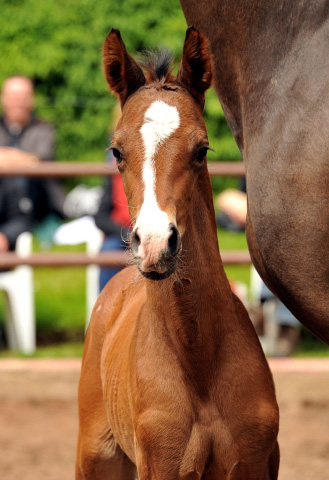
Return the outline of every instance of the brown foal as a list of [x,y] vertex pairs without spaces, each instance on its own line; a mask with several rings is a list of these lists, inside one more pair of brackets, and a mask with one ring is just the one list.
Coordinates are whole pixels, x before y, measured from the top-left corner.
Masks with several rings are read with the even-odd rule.
[[278,433],[278,410],[272,376],[245,308],[232,292],[224,272],[219,252],[211,186],[206,161],[208,138],[202,115],[205,93],[211,82],[211,58],[206,40],[192,27],[187,32],[177,78],[171,74],[168,56],[164,55],[143,71],[127,52],[118,30],[112,30],[104,43],[104,65],[108,85],[121,101],[122,114],[111,146],[123,179],[133,225],[131,245],[136,265],[123,270],[110,281],[96,302],[86,339],[79,390],[79,410],[80,424],[76,470],[76,480],[119,479],[195,480],[200,479],[277,480],[279,462]]

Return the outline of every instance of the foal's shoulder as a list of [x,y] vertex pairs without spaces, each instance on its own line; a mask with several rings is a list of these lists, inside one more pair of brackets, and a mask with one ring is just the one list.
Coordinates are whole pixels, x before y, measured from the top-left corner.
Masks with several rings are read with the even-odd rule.
[[124,268],[109,281],[100,294],[94,307],[94,313],[101,309],[108,315],[113,313],[113,310],[115,310],[126,301],[142,294],[145,288],[145,281],[135,265]]
[[101,293],[99,298],[102,298],[103,301],[112,300],[116,297],[134,289],[144,283],[144,280],[140,273],[135,265],[131,265],[123,269],[113,277],[106,285]]
[[117,321],[127,309],[134,309],[145,301],[145,282],[143,278],[139,273],[137,267],[132,266],[124,269],[114,276],[103,289],[96,302],[93,309],[85,341],[84,358],[86,362],[90,355],[99,357],[103,348],[107,332],[117,323]]

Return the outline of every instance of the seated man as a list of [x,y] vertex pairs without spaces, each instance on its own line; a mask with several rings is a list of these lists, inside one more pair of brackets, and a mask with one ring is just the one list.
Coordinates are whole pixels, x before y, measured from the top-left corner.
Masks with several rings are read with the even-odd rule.
[[22,233],[31,229],[32,221],[32,204],[29,198],[23,196],[20,190],[12,179],[0,178],[0,252],[4,252],[15,249],[15,244],[18,236]]
[[[40,161],[49,161],[54,159],[54,142],[55,138],[53,126],[37,118],[33,113],[34,101],[34,88],[30,79],[22,76],[14,76],[7,79],[2,86],[1,97],[1,102],[3,114],[0,118],[0,167],[19,165],[32,165]],[[32,205],[31,213],[36,223],[44,222],[47,216],[56,216],[59,220],[63,218],[62,207],[64,200],[64,195],[57,181],[51,180],[32,179],[25,177],[13,177],[5,181],[12,185],[16,185],[23,198],[29,198]]]
[[[105,236],[101,251],[108,251],[125,249],[128,238],[128,233],[130,226],[130,220],[127,199],[123,187],[122,180],[120,175],[115,175],[108,178],[105,187],[103,196],[102,196],[98,211],[95,216],[95,222],[98,228],[104,232]],[[120,271],[121,267],[102,267],[100,270],[100,291],[104,288],[107,283],[114,275]]]
[[[32,225],[32,203],[30,199],[23,196],[21,191],[12,179],[0,178],[0,254],[15,249],[16,240],[20,234],[31,229]],[[1,321],[0,323],[0,347],[3,347],[6,343],[5,335]]]

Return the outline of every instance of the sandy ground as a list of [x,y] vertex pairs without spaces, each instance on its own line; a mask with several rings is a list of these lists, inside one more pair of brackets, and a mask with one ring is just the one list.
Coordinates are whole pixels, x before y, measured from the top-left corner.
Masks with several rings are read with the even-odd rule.
[[[9,360],[0,360],[0,480],[72,480],[74,476],[74,468],[76,441],[78,425],[77,414],[77,387],[79,375],[79,361]],[[329,360],[293,362],[289,361],[271,361],[276,386],[281,415],[281,422],[279,439],[281,454],[280,480],[329,480]]]

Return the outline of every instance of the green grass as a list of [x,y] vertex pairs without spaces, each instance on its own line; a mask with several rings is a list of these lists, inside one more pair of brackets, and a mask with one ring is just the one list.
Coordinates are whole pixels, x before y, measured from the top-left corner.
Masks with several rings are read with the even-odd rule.
[[[244,232],[230,232],[226,230],[220,229],[218,231],[218,240],[219,244],[220,252],[224,252],[226,250],[248,250],[247,244],[246,237]],[[249,290],[250,286],[250,266],[246,265],[237,265],[235,266],[225,266],[225,271],[228,278],[232,282],[240,282],[245,284]]]
[[315,357],[320,358],[329,357],[329,347],[325,344],[319,340],[307,330],[302,326],[301,335],[301,339],[296,351],[294,353],[294,357],[304,358],[307,357]]
[[[64,343],[70,345],[77,342],[81,344],[83,341],[86,315],[86,276],[84,267],[42,267],[34,269],[35,305],[36,314],[37,340],[38,347],[42,348],[49,345],[57,345]],[[84,244],[72,247],[68,246],[62,247],[52,247],[50,251],[84,251],[85,247]],[[0,291],[0,324],[4,317],[4,295]],[[37,240],[34,240],[33,251],[40,251],[41,249]],[[52,351],[48,353],[52,355]],[[60,356],[64,356],[61,352]]]
[[310,346],[310,348],[302,342],[301,341],[300,345],[297,350],[293,353],[292,357],[295,358],[328,358],[329,356],[328,347],[324,345],[323,346],[316,341],[315,341],[313,346]]
[[83,351],[83,342],[66,342],[62,343],[54,344],[47,346],[38,346],[35,353],[31,355],[26,355],[20,352],[6,350],[0,351],[0,358],[81,358]]
[[[49,343],[70,342],[83,341],[86,313],[86,275],[84,267],[44,267],[34,268],[35,300],[38,344],[44,345]],[[85,245],[80,245],[76,246],[54,246],[51,250],[57,252],[65,251],[70,252],[85,251]],[[40,250],[40,246],[36,243],[34,251]]]
[[[86,308],[86,299],[85,295],[86,283],[85,267],[50,268],[52,267],[34,268],[35,299],[37,330],[37,341],[38,347],[34,357],[78,357],[82,356]],[[303,337],[299,348],[295,356],[329,356],[329,349],[307,332],[303,330]],[[218,234],[220,251],[236,249],[240,250],[247,249],[247,244],[244,232],[234,233],[219,229]],[[250,266],[230,266],[225,268],[226,274],[231,282],[241,282],[250,287]],[[76,247],[53,247],[52,251],[84,251],[84,244]],[[0,357],[10,357],[23,356],[18,352],[0,351]],[[4,316],[3,295],[0,295],[0,323]],[[36,241],[33,249],[37,251],[41,249]]]
[[85,269],[82,267],[66,267],[53,269],[49,268],[39,268],[35,269],[35,300],[37,324],[37,329],[39,341],[44,342],[55,340],[74,340],[81,339],[84,330],[86,301],[85,289],[86,285],[85,278]]

